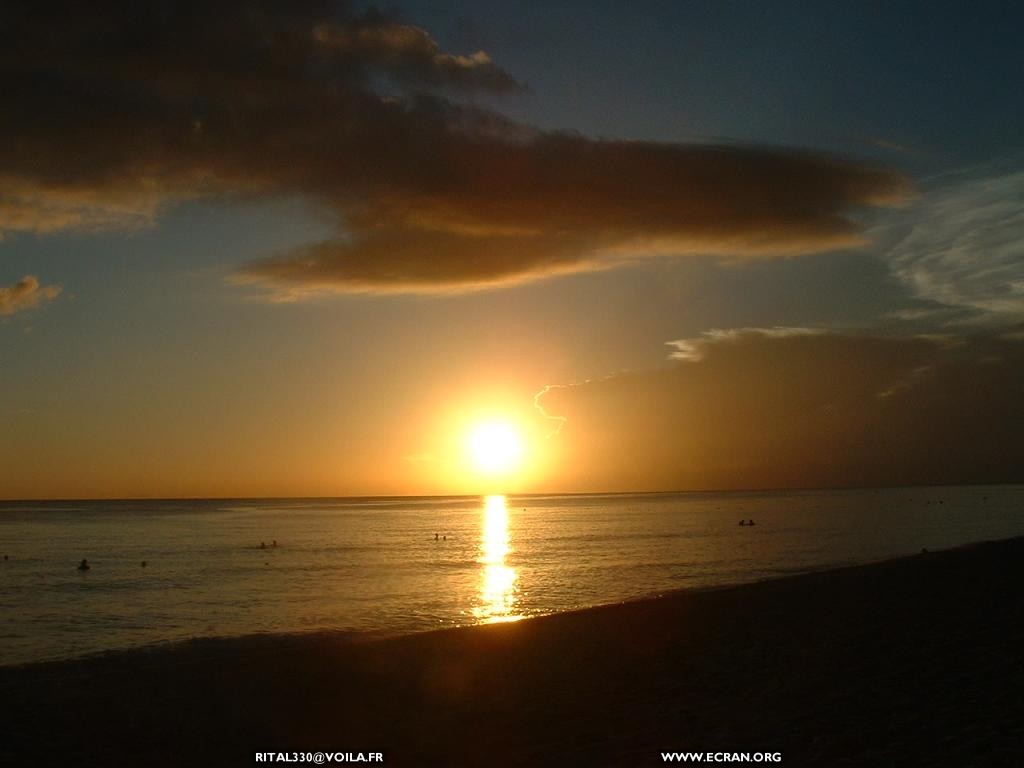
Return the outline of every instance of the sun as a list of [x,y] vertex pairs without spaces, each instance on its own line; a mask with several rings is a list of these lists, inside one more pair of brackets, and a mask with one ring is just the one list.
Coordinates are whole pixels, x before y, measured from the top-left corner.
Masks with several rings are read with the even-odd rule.
[[477,472],[487,475],[507,474],[521,468],[524,452],[524,443],[520,431],[510,422],[498,420],[477,422],[469,428],[466,438],[466,451],[470,463]]

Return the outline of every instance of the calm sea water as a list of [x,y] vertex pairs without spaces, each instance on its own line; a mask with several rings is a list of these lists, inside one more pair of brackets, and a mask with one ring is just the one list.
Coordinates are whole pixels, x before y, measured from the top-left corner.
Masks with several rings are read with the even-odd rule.
[[[448,498],[77,502],[0,502],[0,591],[0,664],[22,663],[198,637],[320,630],[396,633],[515,619],[692,587],[744,582],[829,566],[861,562],[1024,533],[1024,485],[839,491]],[[81,558],[89,559],[90,571],[75,570]],[[739,527],[738,520],[753,518],[757,526]]]

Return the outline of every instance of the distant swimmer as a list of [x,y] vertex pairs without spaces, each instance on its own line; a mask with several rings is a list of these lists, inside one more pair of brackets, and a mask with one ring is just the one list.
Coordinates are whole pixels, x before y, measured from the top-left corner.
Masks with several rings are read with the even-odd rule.
[[272,547],[275,548],[278,546],[276,539],[272,541]]
[[444,542],[445,541],[447,540],[447,536],[445,534],[443,537]]
[[261,541],[260,547],[261,551],[262,549],[266,549],[266,543]]
[[88,564],[87,559],[83,558],[77,568],[77,570],[81,571],[85,571],[89,570],[91,566]]
[[143,560],[140,565],[144,568],[147,567],[147,561]]
[[752,519],[751,518],[748,522],[748,526],[752,526],[756,525],[755,521]]
[[437,533],[435,533],[435,541],[438,541],[439,539],[439,534]]

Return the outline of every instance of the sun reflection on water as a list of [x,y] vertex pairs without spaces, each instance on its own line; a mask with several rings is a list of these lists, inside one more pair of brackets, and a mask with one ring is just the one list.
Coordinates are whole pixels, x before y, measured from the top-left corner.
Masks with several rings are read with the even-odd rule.
[[508,513],[505,497],[500,495],[487,496],[484,506],[479,563],[483,566],[479,599],[481,604],[473,609],[474,616],[485,623],[492,623],[522,619],[516,612],[518,586],[516,570],[506,564],[506,558],[511,552],[508,524]]

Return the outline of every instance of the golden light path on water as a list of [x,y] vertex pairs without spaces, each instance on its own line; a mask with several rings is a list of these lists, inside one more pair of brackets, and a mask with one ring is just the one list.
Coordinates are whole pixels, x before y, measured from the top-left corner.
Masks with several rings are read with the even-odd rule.
[[508,511],[505,496],[493,495],[485,499],[483,514],[479,563],[483,566],[481,579],[480,604],[473,611],[475,617],[485,623],[492,623],[517,620],[523,617],[516,612],[518,587],[516,570],[506,564],[506,558],[511,553]]

